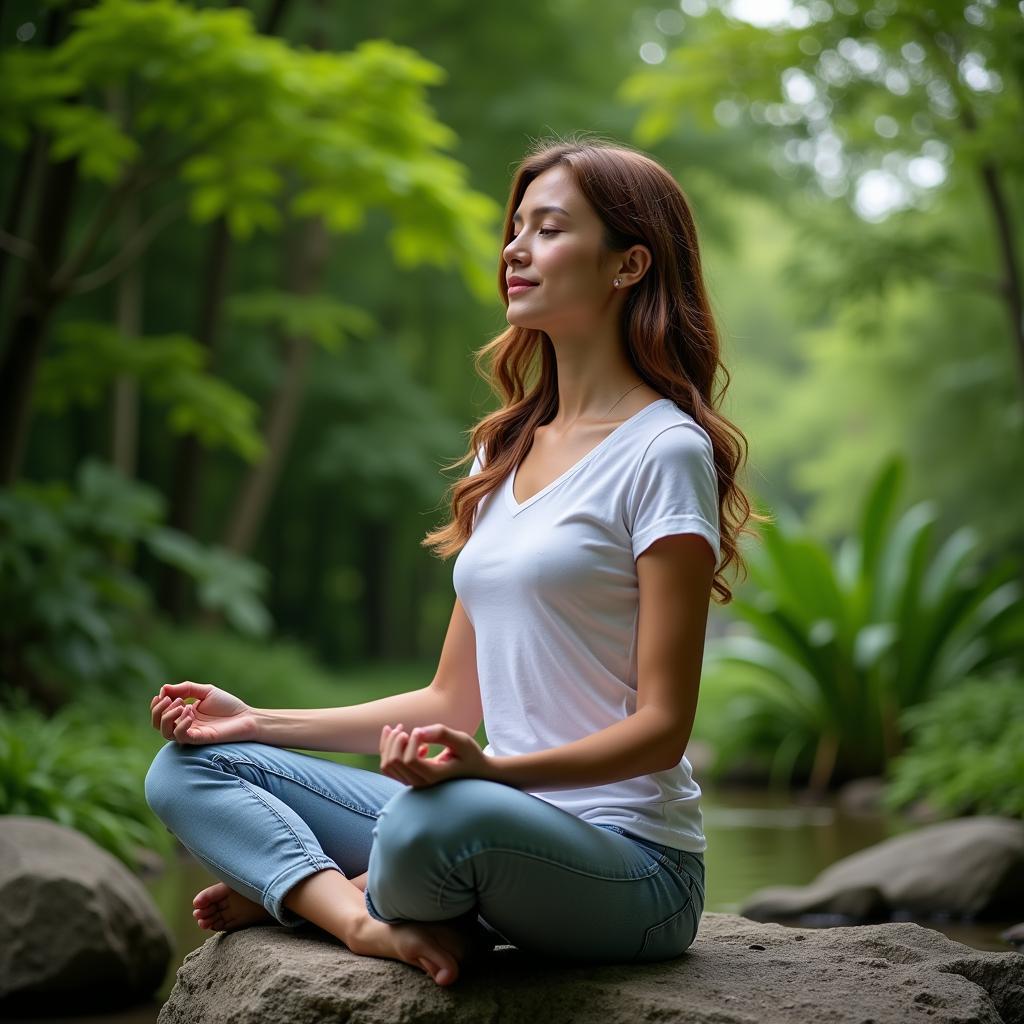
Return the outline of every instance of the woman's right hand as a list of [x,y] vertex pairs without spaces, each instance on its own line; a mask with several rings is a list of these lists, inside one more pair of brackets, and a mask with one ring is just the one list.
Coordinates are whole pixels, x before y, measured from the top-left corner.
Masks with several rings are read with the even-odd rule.
[[[223,689],[211,685],[185,681],[177,684],[165,684],[151,702],[152,723],[165,739],[172,739],[182,744],[199,744],[252,741],[256,739],[257,726],[254,710],[244,702]],[[198,698],[194,703],[184,703],[187,697]]]

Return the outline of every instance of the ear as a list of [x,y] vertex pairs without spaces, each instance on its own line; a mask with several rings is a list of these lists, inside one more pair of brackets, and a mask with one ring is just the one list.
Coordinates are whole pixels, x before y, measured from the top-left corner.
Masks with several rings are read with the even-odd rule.
[[634,285],[642,279],[652,264],[652,256],[649,249],[645,245],[637,244],[628,249],[622,256],[616,276],[620,277],[623,287]]

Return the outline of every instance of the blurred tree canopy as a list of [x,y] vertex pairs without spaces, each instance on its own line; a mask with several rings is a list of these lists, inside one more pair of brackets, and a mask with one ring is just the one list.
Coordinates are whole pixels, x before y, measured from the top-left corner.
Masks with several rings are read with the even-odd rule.
[[[338,7],[323,0],[268,0],[234,4],[139,0],[39,4],[13,1],[0,10],[0,130],[3,225],[0,241],[0,479],[69,482],[89,459],[102,458],[164,497],[166,527],[216,551],[250,558],[265,570],[267,606],[279,632],[301,638],[330,661],[434,655],[451,610],[450,570],[418,546],[443,513],[444,465],[465,451],[468,428],[494,401],[472,371],[470,352],[506,326],[494,283],[500,255],[499,219],[511,172],[530,140],[547,134],[595,133],[642,147],[671,170],[693,203],[732,382],[726,409],[752,444],[747,485],[768,502],[789,502],[813,529],[837,538],[852,528],[858,500],[887,454],[906,455],[908,501],[934,499],[946,534],[970,520],[991,550],[1024,546],[1019,236],[1022,17],[1016,7],[991,3],[793,2],[776,23],[738,15],[758,5],[687,0],[662,8],[609,0],[552,0],[504,8],[446,0]],[[193,577],[143,545],[126,556],[167,613],[184,619],[203,609]]]
[[[850,527],[850,490],[861,491],[887,452],[902,450],[911,457],[914,497],[939,497],[947,512],[947,527],[979,519],[992,547],[1022,547],[1021,511],[1024,506],[1024,291],[1020,249],[1020,202],[1024,153],[1024,19],[1018,5],[948,0],[923,4],[854,0],[765,5],[687,2],[680,5],[700,15],[686,19],[680,38],[664,38],[664,59],[627,77],[619,94],[639,106],[636,137],[644,146],[687,137],[696,156],[707,139],[720,150],[723,138],[764,140],[773,177],[794,187],[770,192],[771,210],[747,201],[737,208],[738,235],[762,273],[730,290],[731,310],[748,309],[752,343],[739,357],[757,360],[742,376],[741,414],[758,435],[769,477],[791,477],[793,504],[814,503],[812,521],[837,535]],[[780,351],[765,336],[766,305],[801,327]],[[729,183],[757,196],[759,185],[732,175]],[[736,10],[759,15],[743,21]]]

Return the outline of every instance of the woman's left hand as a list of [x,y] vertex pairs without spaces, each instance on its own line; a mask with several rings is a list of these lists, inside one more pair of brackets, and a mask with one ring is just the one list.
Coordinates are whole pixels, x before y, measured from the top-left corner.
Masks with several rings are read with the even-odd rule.
[[[399,722],[396,727],[384,726],[380,742],[381,770],[383,774],[417,788],[425,787],[453,778],[494,778],[489,760],[472,736],[439,723],[405,732]],[[431,758],[427,757],[430,743],[443,744],[446,749]]]

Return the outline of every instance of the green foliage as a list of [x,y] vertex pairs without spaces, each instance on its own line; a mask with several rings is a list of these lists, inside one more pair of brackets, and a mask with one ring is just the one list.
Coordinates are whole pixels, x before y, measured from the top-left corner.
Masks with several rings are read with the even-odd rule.
[[164,667],[165,675],[161,682],[178,682],[185,679],[221,686],[255,707],[327,707],[358,703],[389,694],[409,691],[427,685],[432,670],[429,665],[387,665],[378,663],[356,666],[343,673],[325,668],[300,644],[283,640],[259,639],[217,631],[163,626],[152,631],[146,638],[149,648]]
[[[349,706],[424,687],[434,673],[432,664],[403,663],[393,664],[377,662],[353,666],[342,672],[328,670],[299,644],[282,640],[262,640],[218,631],[164,627],[155,630],[146,638],[151,652],[165,666],[166,676],[161,682],[178,682],[185,679],[220,686],[257,708],[300,708]],[[379,755],[320,751],[315,755],[372,771],[379,771]]]
[[396,370],[393,352],[383,345],[353,346],[345,366],[321,360],[311,391],[315,397],[330,401],[332,414],[310,440],[307,450],[307,466],[313,481],[343,487],[351,510],[380,520],[388,517],[396,507],[413,502],[436,506],[446,483],[438,468],[438,453],[459,451],[465,443],[458,422],[439,416],[435,397],[407,373]]
[[372,316],[360,308],[343,303],[324,295],[309,295],[275,291],[234,295],[228,304],[228,313],[238,324],[270,327],[288,337],[308,337],[330,352],[338,352],[351,334],[367,340],[378,327]]
[[225,549],[201,544],[182,532],[166,527],[157,527],[145,537],[150,549],[162,562],[175,566],[196,581],[199,604],[202,608],[222,613],[229,623],[243,633],[254,636],[264,636],[270,633],[272,626],[271,618],[260,596],[265,589],[267,573],[264,568]]
[[105,684],[128,689],[140,681],[154,681],[161,667],[135,638],[138,625],[151,603],[148,589],[131,568],[132,553],[140,543],[160,560],[177,565],[197,578],[203,607],[223,613],[237,628],[260,634],[269,630],[269,617],[260,599],[265,573],[261,568],[218,549],[205,549],[189,538],[160,524],[165,510],[162,496],[148,487],[124,478],[103,463],[89,460],[79,466],[74,490],[63,484],[21,484],[0,493],[0,646],[10,680],[68,696],[79,683]]
[[[480,298],[493,296],[494,242],[491,225],[501,211],[489,197],[467,189],[465,167],[439,151],[457,141],[453,131],[435,118],[423,91],[445,80],[445,70],[410,49],[382,39],[364,40],[350,53],[317,52],[256,31],[248,8],[197,9],[176,0],[102,0],[72,14],[73,31],[51,51],[3,54],[4,81],[16,80],[0,104],[0,139],[18,148],[26,144],[33,126],[49,134],[51,159],[78,157],[80,174],[124,189],[175,175],[187,190],[190,215],[198,224],[224,217],[235,238],[279,229],[285,178],[297,175],[288,210],[296,216],[321,216],[332,231],[349,232],[361,226],[367,209],[382,208],[396,220],[390,241],[398,264],[456,265]],[[125,125],[104,103],[92,104],[113,89],[131,97],[131,115]]]
[[1018,171],[1024,168],[1024,141],[1016,130],[1024,111],[1020,82],[1021,17],[1014,4],[976,5],[974,17],[965,18],[963,4],[955,0],[917,4],[890,4],[885,11],[865,0],[848,0],[828,6],[796,1],[790,22],[760,28],[729,14],[725,0],[716,0],[715,8],[690,22],[681,44],[671,49],[663,65],[636,72],[621,86],[621,98],[643,104],[637,135],[648,145],[676,128],[683,111],[713,128],[721,115],[715,106],[725,101],[743,121],[771,124],[779,141],[805,140],[828,128],[842,138],[846,172],[855,175],[879,163],[886,152],[912,150],[928,140],[942,141],[976,168],[998,154],[1000,165]]
[[0,814],[37,816],[51,819],[87,835],[133,870],[138,870],[137,847],[154,849],[166,855],[174,849],[170,833],[152,813],[145,800],[144,779],[156,750],[166,741],[153,729],[147,737],[139,727],[107,716],[101,704],[65,707],[48,720],[16,693],[10,704],[0,708]]
[[730,607],[750,628],[750,635],[732,634],[708,643],[706,667],[713,688],[718,674],[732,666],[740,670],[729,683],[739,698],[725,705],[726,718],[717,731],[731,736],[719,757],[730,758],[742,751],[772,751],[772,777],[790,779],[796,766],[811,767],[812,784],[822,787],[832,778],[879,773],[901,744],[898,714],[957,684],[965,675],[1018,664],[1024,630],[1024,603],[1016,565],[1009,560],[986,570],[974,563],[978,537],[969,526],[954,532],[933,556],[931,549],[937,513],[931,502],[918,503],[893,522],[903,462],[893,458],[882,469],[862,506],[859,535],[846,537],[834,557],[789,514],[760,527],[763,548],[750,553],[751,578],[759,589],[752,599],[735,598]]
[[[910,279],[968,287],[1011,304],[1007,283],[988,273],[991,259],[973,263],[965,248],[980,233],[1008,279],[1017,273],[1002,232],[1013,232],[1012,214],[1003,207],[1024,167],[1024,93],[1020,58],[1024,26],[1015,4],[966,5],[953,1],[878,6],[869,0],[844,0],[827,6],[799,0],[777,24],[757,26],[733,15],[726,0],[714,0],[707,15],[690,19],[680,44],[671,47],[663,64],[633,73],[621,86],[620,97],[641,107],[635,137],[646,146],[670,136],[684,119],[694,119],[713,136],[759,134],[774,153],[776,173],[817,182],[820,195],[859,207],[869,171],[895,196],[892,206],[905,214],[873,228],[856,217],[838,220],[828,212],[792,202],[788,211],[808,240],[792,267],[794,291],[807,298],[807,316],[814,317],[828,306],[889,291]],[[997,229],[978,232],[978,220],[961,209],[947,228],[933,225],[936,194],[962,186],[979,191],[991,208],[981,216]],[[879,219],[871,209],[860,210],[864,217]],[[865,334],[874,332],[865,316]]]
[[136,379],[146,396],[167,407],[169,427],[178,434],[196,434],[207,448],[225,448],[252,462],[264,454],[265,446],[256,422],[259,410],[255,402],[207,370],[208,350],[186,335],[174,334],[152,337],[126,337],[111,326],[90,321],[65,324],[58,335],[63,344],[41,364],[39,382],[33,398],[41,408],[58,413],[73,403],[95,407],[105,400],[115,378],[122,373]]
[[910,748],[891,763],[883,804],[893,811],[921,798],[949,817],[974,813],[1024,817],[1024,680],[1020,676],[988,679],[971,678],[925,705],[905,710],[900,720],[911,738]]

